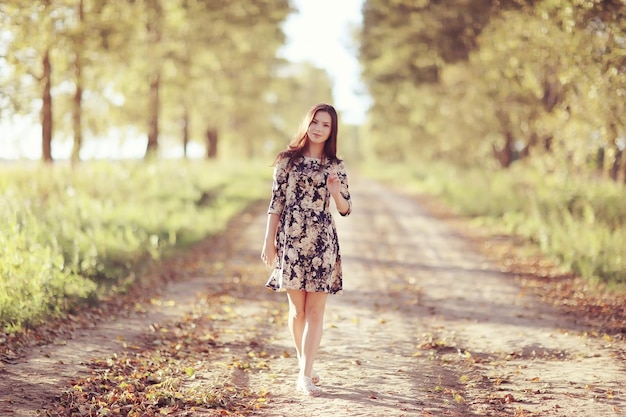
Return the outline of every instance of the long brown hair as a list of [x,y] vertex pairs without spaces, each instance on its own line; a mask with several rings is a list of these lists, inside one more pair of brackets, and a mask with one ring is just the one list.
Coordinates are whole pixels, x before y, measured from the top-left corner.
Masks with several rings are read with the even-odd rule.
[[288,167],[291,165],[295,158],[303,156],[304,151],[308,143],[308,138],[307,131],[311,123],[318,112],[327,112],[331,117],[331,131],[328,138],[324,144],[324,148],[322,158],[327,158],[332,161],[337,159],[338,114],[332,105],[325,103],[319,103],[311,108],[304,117],[297,132],[292,138],[287,148],[279,153],[274,161],[274,164],[283,157],[289,157]]

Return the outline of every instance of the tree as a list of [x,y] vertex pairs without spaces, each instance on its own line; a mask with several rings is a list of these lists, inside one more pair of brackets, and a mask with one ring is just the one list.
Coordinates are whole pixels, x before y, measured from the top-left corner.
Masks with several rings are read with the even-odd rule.
[[[182,132],[184,151],[193,137],[203,138],[206,130],[229,130],[235,134],[220,134],[219,138],[250,138],[246,145],[250,152],[255,149],[254,136],[243,134],[270,122],[256,114],[267,112],[263,97],[274,75],[276,50],[285,40],[280,24],[291,10],[288,1],[252,0],[225,1],[185,0],[35,0],[12,0],[0,3],[0,15],[5,31],[1,33],[8,41],[2,58],[8,67],[2,74],[4,84],[22,88],[3,88],[3,105],[10,105],[15,112],[30,113],[32,103],[41,103],[43,158],[52,162],[53,121],[55,131],[62,135],[73,130],[72,162],[79,160],[85,132],[95,136],[107,136],[111,131],[139,130],[147,133],[146,156],[157,155],[160,136]],[[246,118],[238,114],[239,110],[249,111]]]
[[82,114],[82,102],[84,85],[83,78],[83,56],[85,45],[84,31],[85,23],[85,19],[84,0],[77,0],[76,10],[77,28],[74,37],[74,58],[73,63],[75,88],[73,104],[73,115],[72,120],[74,136],[74,140],[71,157],[72,165],[76,165],[80,160],[80,152],[83,141]]
[[[157,131],[155,120],[159,120],[167,135],[175,135],[177,130],[181,132],[183,155],[192,136],[209,138],[210,155],[215,156],[217,138],[226,137],[219,131],[230,130],[237,133],[231,139],[256,137],[247,134],[247,123],[258,132],[261,124],[251,124],[256,115],[263,112],[263,95],[273,74],[276,50],[285,41],[280,25],[290,11],[287,1],[252,0],[226,1],[203,1],[181,0],[163,3],[162,17],[159,24],[161,28],[158,42],[148,45],[155,59],[151,68],[159,68],[159,87],[157,91],[152,84],[150,96],[155,98],[151,107],[153,116],[151,133]],[[249,156],[253,154],[253,141],[245,141],[244,146]],[[155,142],[158,135],[149,135],[148,144]],[[204,124],[194,124],[192,120],[205,120]]]
[[[423,96],[419,95],[423,86],[439,84],[443,67],[466,60],[476,45],[476,38],[486,23],[493,8],[491,0],[477,0],[468,2],[463,0],[444,2],[425,0],[418,1],[402,0],[391,2],[380,0],[366,0],[363,9],[363,25],[361,39],[360,56],[365,82],[375,102],[370,113],[373,134],[380,137],[377,143],[381,152],[391,159],[404,159],[414,133],[428,131],[422,124],[425,115],[434,109],[425,107],[416,111]],[[389,142],[389,136],[394,137],[394,142]]]
[[[22,103],[17,108],[28,113],[31,108],[31,103],[38,95],[41,101],[40,112],[42,131],[42,160],[47,163],[52,162],[53,107],[51,90],[52,84],[54,52],[53,48],[55,34],[59,27],[57,23],[65,15],[64,6],[55,3],[51,0],[13,0],[0,4],[0,15],[3,20],[3,25],[9,32],[9,41],[7,47],[7,62],[14,70],[10,82],[14,82],[23,87],[14,92],[20,96],[14,98],[10,101]],[[37,88],[41,92],[36,94]]]
[[583,170],[601,149],[603,169],[608,177],[626,176],[623,154],[624,121],[625,35],[626,5],[618,0],[469,1],[441,2],[425,0],[418,2],[368,0],[364,6],[364,21],[360,54],[366,84],[375,101],[370,114],[375,147],[384,157],[405,160],[412,157],[406,150],[412,148],[430,156],[447,158],[459,163],[471,163],[491,156],[504,169],[523,157],[569,170]]

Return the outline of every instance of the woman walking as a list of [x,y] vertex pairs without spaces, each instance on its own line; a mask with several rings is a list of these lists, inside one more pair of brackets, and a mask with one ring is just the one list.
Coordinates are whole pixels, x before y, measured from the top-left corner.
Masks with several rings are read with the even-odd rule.
[[286,291],[289,307],[289,328],[296,349],[299,366],[297,389],[308,395],[317,396],[323,391],[318,387],[319,377],[312,369],[321,341],[325,308],[328,295],[342,291],[342,278],[341,259],[336,229],[330,209],[331,197],[340,215],[345,216],[351,212],[352,206],[349,192],[345,165],[337,156],[338,116],[333,106],[322,103],[311,108],[305,116],[298,132],[294,136],[286,149],[279,153],[274,162],[272,194],[269,206],[265,238],[261,256],[264,264],[275,267],[266,286],[275,291]]

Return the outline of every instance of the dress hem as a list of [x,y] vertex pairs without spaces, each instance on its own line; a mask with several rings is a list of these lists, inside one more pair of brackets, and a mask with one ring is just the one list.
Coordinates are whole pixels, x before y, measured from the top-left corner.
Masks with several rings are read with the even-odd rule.
[[[296,289],[292,289],[298,291],[302,291],[310,293],[325,293],[331,295],[341,294],[343,291],[343,289],[334,292],[328,291],[306,291],[298,288]],[[287,292],[288,288],[280,287],[281,288],[276,288],[269,285],[264,285],[266,286],[264,287],[273,292]]]

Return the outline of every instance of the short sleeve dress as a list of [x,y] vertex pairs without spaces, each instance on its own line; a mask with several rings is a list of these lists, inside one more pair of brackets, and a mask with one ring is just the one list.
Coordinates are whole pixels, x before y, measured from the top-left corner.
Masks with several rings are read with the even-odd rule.
[[352,208],[345,166],[342,160],[323,160],[311,157],[297,157],[288,169],[288,158],[281,158],[274,167],[272,194],[268,212],[280,215],[276,236],[277,258],[275,267],[265,286],[275,291],[296,290],[334,294],[342,292],[342,271],[340,251],[335,223],[330,211],[331,196],[325,184],[330,172],[335,171],[341,182],[341,194],[350,203],[350,209],[341,215],[348,215]]

